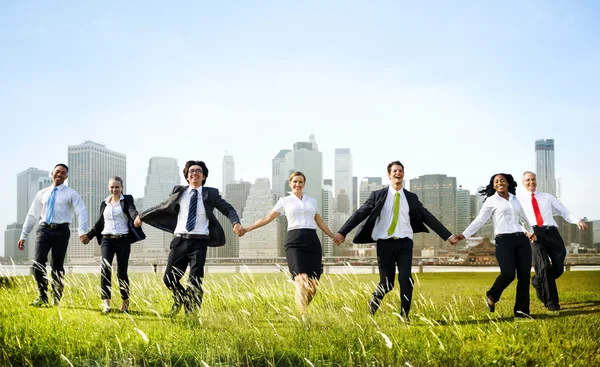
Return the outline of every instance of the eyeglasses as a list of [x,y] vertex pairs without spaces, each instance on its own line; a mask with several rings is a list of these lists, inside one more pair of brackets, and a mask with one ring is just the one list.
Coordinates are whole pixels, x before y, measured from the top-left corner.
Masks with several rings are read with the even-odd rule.
[[202,174],[203,172],[203,170],[201,169],[190,169],[188,172],[191,174]]

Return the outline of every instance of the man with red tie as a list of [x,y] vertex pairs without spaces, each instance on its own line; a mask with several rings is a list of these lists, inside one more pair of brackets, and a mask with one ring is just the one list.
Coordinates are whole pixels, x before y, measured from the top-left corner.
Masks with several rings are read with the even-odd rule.
[[536,173],[525,171],[522,177],[524,187],[528,191],[519,193],[518,197],[530,223],[532,224],[537,240],[533,242],[532,251],[534,268],[536,273],[532,281],[538,297],[544,304],[550,314],[558,314],[560,307],[556,281],[563,273],[566,253],[565,245],[558,231],[557,225],[553,217],[553,211],[572,224],[577,224],[581,230],[587,230],[588,226],[585,222],[569,212],[559,200],[550,194],[537,191]]

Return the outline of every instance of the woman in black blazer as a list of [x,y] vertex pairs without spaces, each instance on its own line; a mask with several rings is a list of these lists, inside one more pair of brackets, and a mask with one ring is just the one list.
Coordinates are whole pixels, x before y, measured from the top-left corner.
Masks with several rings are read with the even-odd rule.
[[88,240],[96,237],[101,247],[102,260],[101,269],[101,285],[102,313],[106,314],[110,312],[112,265],[115,254],[117,258],[117,273],[122,301],[120,312],[127,312],[129,305],[129,292],[128,263],[131,250],[131,243],[144,239],[145,235],[141,229],[134,226],[134,219],[139,215],[135,207],[133,197],[129,195],[123,195],[123,180],[116,176],[109,180],[109,186],[110,195],[100,205],[100,215],[95,225],[87,234]]

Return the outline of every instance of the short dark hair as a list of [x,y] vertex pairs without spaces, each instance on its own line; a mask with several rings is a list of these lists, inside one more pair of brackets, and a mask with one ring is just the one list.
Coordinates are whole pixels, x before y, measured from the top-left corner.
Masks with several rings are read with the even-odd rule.
[[397,161],[392,161],[392,162],[388,164],[387,169],[388,174],[392,173],[391,172],[391,169],[393,165],[397,165],[401,166],[404,171],[404,167],[403,164],[399,161],[395,160]]
[[56,164],[53,170],[54,170],[59,166],[64,167],[66,170],[68,174],[69,170],[69,169],[67,165],[62,163],[57,163],[59,164]]
[[201,161],[191,160],[186,162],[184,167],[183,170],[183,174],[187,182],[189,183],[188,177],[188,173],[191,166],[197,165],[201,167],[203,172],[204,178],[202,182],[203,187],[205,183],[209,173],[209,171],[206,165],[203,161]]

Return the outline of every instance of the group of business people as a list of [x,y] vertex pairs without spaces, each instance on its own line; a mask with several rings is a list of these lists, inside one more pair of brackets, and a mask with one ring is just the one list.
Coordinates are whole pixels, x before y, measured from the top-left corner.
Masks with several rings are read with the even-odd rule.
[[[47,255],[52,251],[53,301],[58,305],[62,296],[64,270],[63,266],[70,234],[69,225],[75,213],[78,217],[80,241],[85,244],[95,237],[102,248],[101,283],[102,313],[110,312],[112,265],[115,254],[117,258],[117,274],[122,302],[120,311],[127,312],[129,305],[129,282],[127,267],[132,243],[146,237],[140,227],[144,223],[173,234],[163,281],[173,295],[173,303],[168,315],[175,316],[184,308],[187,314],[195,314],[202,305],[204,269],[208,247],[225,245],[225,233],[213,212],[216,208],[230,220],[235,234],[240,236],[266,225],[282,214],[288,218],[288,233],[285,249],[289,271],[295,285],[295,301],[300,312],[304,313],[315,295],[322,272],[322,248],[316,231],[317,227],[333,240],[334,245],[340,245],[351,230],[359,225],[353,243],[376,243],[380,280],[368,304],[370,313],[375,315],[385,295],[394,288],[396,267],[400,286],[401,315],[408,320],[413,290],[411,270],[414,233],[429,232],[428,227],[444,240],[453,245],[475,233],[492,216],[496,237],[496,253],[501,273],[485,296],[488,309],[493,312],[505,288],[517,277],[517,293],[514,311],[515,318],[529,317],[529,284],[533,241],[534,285],[538,296],[551,313],[560,309],[555,280],[562,274],[566,252],[552,216],[553,210],[582,229],[587,229],[587,225],[572,214],[553,196],[536,191],[535,173],[525,172],[522,183],[531,195],[529,199],[515,197],[516,182],[510,174],[493,175],[487,187],[480,192],[486,199],[478,216],[463,233],[454,235],[426,209],[415,194],[402,188],[405,167],[397,160],[386,166],[390,186],[373,192],[367,200],[335,234],[325,224],[318,211],[316,200],[303,193],[307,178],[302,172],[295,171],[289,176],[290,195],[279,200],[269,214],[247,226],[243,226],[235,209],[220,196],[217,189],[205,186],[209,171],[204,161],[186,161],[183,172],[188,185],[176,186],[164,202],[140,213],[136,210],[132,196],[123,194],[124,184],[120,177],[112,177],[109,182],[109,195],[101,204],[100,217],[91,230],[87,232],[87,213],[79,194],[63,184],[68,176],[68,166],[57,164],[52,172],[53,185],[38,192],[27,215],[18,248],[24,250],[24,242],[37,221],[39,221],[33,268],[40,295],[31,305],[39,307],[48,305],[46,270]],[[188,287],[179,282],[189,267]]]

